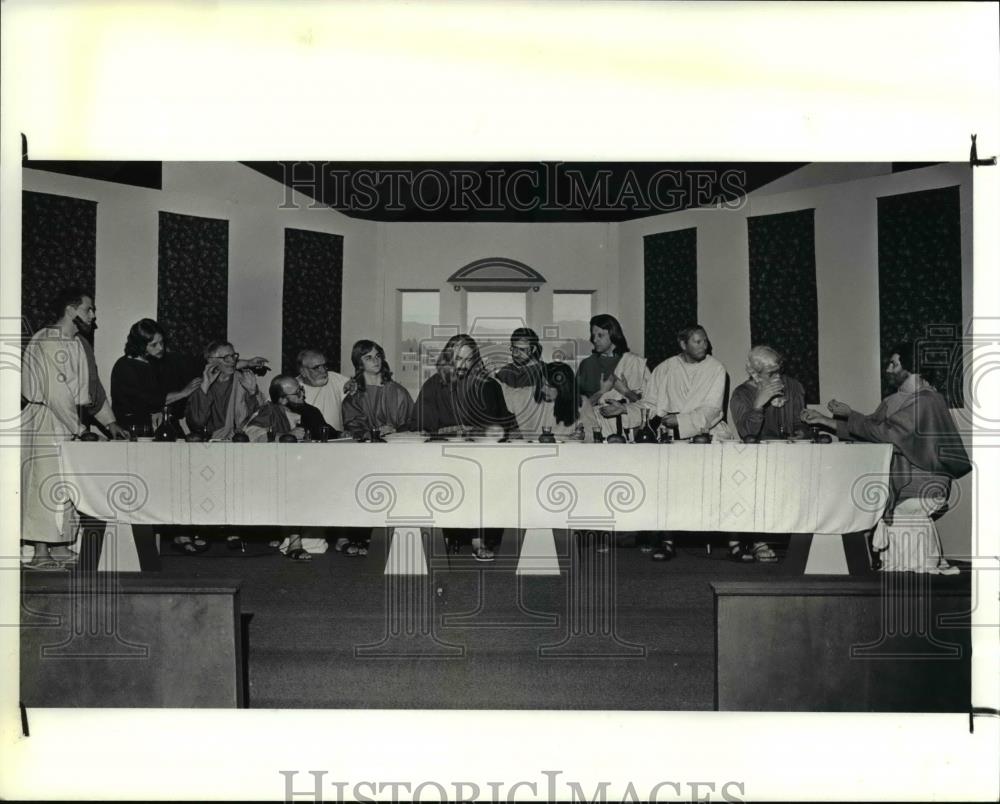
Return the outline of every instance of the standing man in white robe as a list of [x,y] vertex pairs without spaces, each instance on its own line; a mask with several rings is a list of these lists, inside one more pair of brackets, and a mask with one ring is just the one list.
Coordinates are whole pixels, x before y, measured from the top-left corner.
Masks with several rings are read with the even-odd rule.
[[[726,368],[716,359],[708,354],[709,342],[705,329],[700,324],[691,324],[681,329],[677,335],[680,352],[659,364],[653,372],[643,391],[641,403],[649,408],[651,418],[658,416],[665,427],[672,430],[675,438],[685,439],[708,432],[717,437],[729,437],[728,427],[722,420],[726,378]],[[668,561],[676,556],[672,537],[665,535],[660,549],[653,553],[654,560]]]
[[21,375],[23,407],[22,417],[23,452],[22,461],[22,541],[34,545],[34,558],[27,566],[36,569],[56,569],[77,557],[70,545],[75,541],[78,518],[71,503],[56,498],[53,487],[59,476],[59,445],[84,432],[82,411],[86,411],[115,437],[125,438],[128,434],[115,421],[110,403],[97,374],[92,347],[84,339],[96,326],[96,310],[92,293],[76,288],[68,288],[56,297],[57,322],[34,333],[24,352]]

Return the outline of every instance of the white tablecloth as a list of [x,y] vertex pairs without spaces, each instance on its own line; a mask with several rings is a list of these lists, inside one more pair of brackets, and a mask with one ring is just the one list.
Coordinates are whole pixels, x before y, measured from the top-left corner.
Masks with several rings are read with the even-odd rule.
[[868,444],[736,443],[646,445],[420,442],[410,440],[384,444],[330,443],[281,444],[229,443],[73,442],[61,446],[61,477],[50,478],[43,495],[69,494],[80,510],[99,518],[130,524],[221,524],[563,528],[811,533],[846,533],[873,527],[883,511],[890,456],[889,446]]

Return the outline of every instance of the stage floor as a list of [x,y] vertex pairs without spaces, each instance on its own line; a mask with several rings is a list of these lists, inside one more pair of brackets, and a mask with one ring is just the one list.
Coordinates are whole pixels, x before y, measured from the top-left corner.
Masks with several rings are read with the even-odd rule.
[[[713,554],[706,554],[704,533],[678,539],[679,558],[667,563],[655,562],[632,546],[598,554],[592,547],[576,554],[579,582],[571,582],[566,572],[557,577],[515,577],[515,542],[508,531],[496,564],[475,563],[467,551],[449,561],[439,535],[435,538],[429,576],[384,576],[386,547],[382,530],[375,530],[369,557],[353,558],[334,552],[314,556],[311,562],[292,562],[266,546],[266,536],[258,533],[247,539],[247,553],[234,553],[217,541],[208,552],[192,557],[164,553],[163,577],[240,579],[246,652],[247,704],[255,708],[350,708],[711,710],[714,705],[715,665],[714,601],[711,581],[792,581],[785,564],[739,564],[726,559],[725,536],[713,534]],[[969,588],[965,575],[933,579],[933,588]],[[564,536],[557,545],[564,569],[571,563]],[[872,583],[872,577],[834,577],[838,583]],[[967,663],[954,663],[955,673],[967,672]]]

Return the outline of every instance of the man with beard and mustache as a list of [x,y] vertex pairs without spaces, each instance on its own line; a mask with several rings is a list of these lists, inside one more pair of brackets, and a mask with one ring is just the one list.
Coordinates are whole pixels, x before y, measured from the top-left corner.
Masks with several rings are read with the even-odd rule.
[[[260,408],[247,426],[245,431],[252,441],[265,441],[269,432],[277,436],[290,433],[300,440],[307,434],[318,436],[321,428],[328,425],[319,409],[305,402],[303,386],[296,377],[289,375],[278,375],[269,384],[269,396],[271,401]],[[284,527],[284,537],[277,549],[293,561],[307,561],[311,559],[310,552],[325,552],[326,548],[323,529]],[[303,534],[308,541],[309,550],[303,539]]]
[[[505,436],[518,432],[517,422],[507,407],[500,384],[488,375],[482,360],[477,342],[470,335],[462,333],[450,337],[437,360],[438,372],[423,384],[415,404],[410,429],[435,434],[480,434],[492,431],[502,431]],[[503,528],[483,528],[481,540],[478,529],[445,529],[444,536],[449,549],[456,553],[463,542],[472,541],[473,557],[480,561],[492,561],[502,538]]]
[[40,569],[57,569],[78,556],[69,547],[75,540],[77,518],[71,503],[58,506],[43,498],[42,485],[46,479],[59,474],[58,443],[70,440],[84,431],[86,422],[95,421],[116,438],[127,438],[127,433],[116,421],[106,393],[100,381],[90,337],[96,328],[96,310],[92,293],[78,288],[68,288],[58,295],[55,306],[57,322],[34,333],[24,352],[21,375],[23,408],[22,431],[24,439],[22,482],[22,541],[34,544],[34,557],[28,567]]
[[832,417],[807,409],[800,416],[805,423],[835,429],[839,438],[891,444],[893,448],[890,470],[890,494],[883,520],[878,523],[873,538],[873,549],[881,554],[881,569],[885,571],[909,571],[942,574],[958,574],[958,568],[950,566],[943,556],[940,539],[931,516],[947,504],[952,480],[962,477],[971,470],[971,464],[944,397],[915,371],[915,346],[910,342],[894,346],[885,373],[896,391],[885,398],[873,414],[866,416],[851,409],[847,404],[832,399],[828,404]]
[[252,440],[263,440],[270,431],[276,436],[289,433],[301,440],[307,432],[318,437],[321,428],[328,425],[319,409],[304,401],[304,388],[295,376],[287,375],[278,375],[270,382],[269,395],[271,401],[260,408],[247,426],[246,431]]
[[329,369],[325,355],[321,351],[314,349],[303,349],[297,354],[298,379],[302,385],[305,394],[304,401],[320,410],[324,418],[335,431],[345,430],[342,408],[345,397],[354,391],[356,386],[352,379]]

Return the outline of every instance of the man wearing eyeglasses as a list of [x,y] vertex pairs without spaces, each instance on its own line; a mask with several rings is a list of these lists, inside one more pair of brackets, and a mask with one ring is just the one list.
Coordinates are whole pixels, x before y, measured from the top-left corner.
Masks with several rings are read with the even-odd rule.
[[500,382],[508,409],[514,414],[522,433],[535,433],[539,431],[544,404],[554,402],[557,391],[546,382],[546,364],[541,360],[542,348],[537,334],[530,328],[523,327],[514,330],[510,337],[510,352],[512,361],[498,370],[494,376]]
[[277,436],[290,433],[300,440],[308,433],[318,438],[321,428],[328,425],[321,412],[315,407],[304,401],[304,388],[296,378],[290,375],[279,375],[272,380],[269,387],[269,396],[271,401],[259,409],[245,430],[253,441],[263,440],[269,432]]
[[299,371],[298,379],[303,388],[306,403],[318,409],[328,425],[339,431],[344,431],[342,411],[342,403],[347,391],[348,377],[328,369],[326,357],[322,352],[311,349],[304,349],[297,355],[297,363]]
[[228,342],[213,341],[203,350],[206,363],[200,386],[189,396],[186,413],[186,420],[190,430],[207,433],[213,439],[226,439],[243,429],[264,402],[253,369],[266,367],[266,362],[262,357],[242,362],[232,344]]

